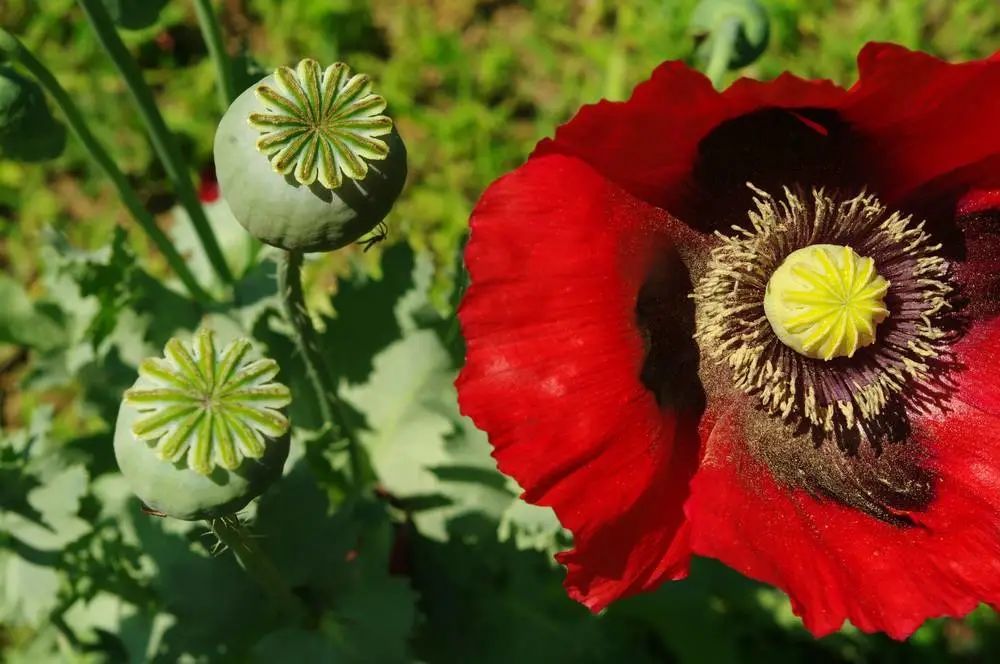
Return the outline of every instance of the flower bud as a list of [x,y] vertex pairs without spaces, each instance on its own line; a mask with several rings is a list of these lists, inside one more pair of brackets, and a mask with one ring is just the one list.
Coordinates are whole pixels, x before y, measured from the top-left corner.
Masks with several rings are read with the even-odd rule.
[[692,33],[697,36],[705,37],[704,42],[699,45],[698,54],[701,59],[708,61],[716,38],[726,38],[721,28],[726,21],[735,20],[739,24],[728,67],[730,69],[737,69],[748,65],[757,60],[766,49],[770,34],[769,19],[766,9],[757,0],[702,0],[695,9],[689,25]]
[[185,520],[212,519],[235,513],[279,478],[289,451],[290,425],[282,410],[290,403],[289,389],[273,380],[279,369],[272,359],[251,359],[251,343],[239,338],[218,351],[211,331],[198,331],[190,348],[175,337],[166,344],[163,358],[148,358],[140,364],[138,381],[124,395],[116,425],[114,444],[116,460],[132,491],[152,509],[166,515]]
[[307,252],[329,251],[347,245],[373,229],[388,213],[403,187],[406,175],[406,151],[392,120],[384,114],[386,100],[372,92],[370,79],[362,74],[352,75],[349,68],[340,62],[323,70],[315,60],[305,59],[294,69],[282,67],[236,99],[223,117],[216,134],[214,151],[216,170],[222,195],[237,220],[254,236],[264,242],[288,250]]

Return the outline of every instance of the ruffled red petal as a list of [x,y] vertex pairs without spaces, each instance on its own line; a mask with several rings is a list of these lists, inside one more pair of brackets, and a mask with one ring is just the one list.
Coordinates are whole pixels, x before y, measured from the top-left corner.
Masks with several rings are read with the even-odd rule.
[[905,638],[929,617],[965,615],[981,601],[997,604],[1000,596],[1000,324],[994,322],[975,329],[956,348],[961,363],[969,368],[960,374],[957,397],[946,414],[918,422],[914,438],[929,454],[927,465],[936,475],[935,498],[926,511],[909,514],[916,526],[901,529],[839,504],[778,486],[767,469],[750,457],[734,424],[735,411],[720,421],[709,438],[704,462],[692,482],[692,495],[686,505],[694,553],[714,557],[747,575],[778,586],[789,594],[794,610],[817,637],[838,629],[846,618],[865,632],[883,631],[897,639]]
[[542,141],[536,149],[535,155],[558,153],[577,156],[632,194],[654,205],[665,208],[686,221],[685,215],[702,195],[692,178],[702,139],[724,122],[763,108],[822,108],[838,106],[846,92],[829,81],[808,81],[786,73],[767,84],[742,78],[723,93],[717,92],[706,77],[680,62],[666,62],[656,69],[650,79],[636,87],[630,99],[625,102],[601,102],[583,107],[571,121],[557,129],[554,139]]
[[[706,227],[709,219],[744,211],[749,199],[743,183],[750,181],[765,188],[796,183],[868,188],[893,205],[920,193],[920,188],[961,169],[963,182],[943,181],[957,196],[972,186],[1000,185],[1000,176],[988,160],[1000,153],[1000,94],[1000,57],[955,65],[895,45],[872,43],[859,53],[859,80],[848,92],[827,81],[808,81],[786,74],[766,83],[743,78],[719,94],[701,74],[676,61],[663,64],[622,103],[602,102],[584,107],[549,140],[541,141],[535,154],[561,153],[579,157],[640,199],[666,209],[698,229]],[[732,121],[740,121],[718,139],[722,149],[705,142]],[[722,198],[736,198],[731,210],[705,204]]]
[[[966,404],[994,416],[1000,417],[1000,317],[974,325],[957,345],[956,351],[962,371],[962,381],[957,397]],[[996,478],[1000,483],[1000,475]]]
[[640,380],[646,349],[635,318],[638,293],[654,262],[668,249],[669,216],[627,194],[578,159],[556,155],[532,159],[488,188],[474,211],[466,259],[472,282],[458,314],[467,343],[467,362],[457,382],[461,410],[489,435],[500,470],[519,481],[529,502],[553,507],[562,524],[575,535],[575,548],[558,556],[568,569],[565,584],[570,594],[596,612],[616,599],[686,574],[689,557],[682,506],[697,456],[696,413],[684,414],[661,406]]
[[[956,214],[960,217],[991,213],[1000,214],[1000,189],[990,189],[974,188],[965,193],[956,206]],[[1000,171],[1000,162],[996,165],[996,170]]]
[[[865,167],[869,184],[890,204],[918,193],[920,187],[959,169],[966,169],[964,190],[983,185],[986,178],[997,184],[996,168],[987,168],[987,161],[1000,155],[1000,59],[954,64],[892,44],[873,43],[866,46],[858,56],[859,78],[841,112],[860,137],[859,164]],[[968,168],[981,163],[981,169]]]

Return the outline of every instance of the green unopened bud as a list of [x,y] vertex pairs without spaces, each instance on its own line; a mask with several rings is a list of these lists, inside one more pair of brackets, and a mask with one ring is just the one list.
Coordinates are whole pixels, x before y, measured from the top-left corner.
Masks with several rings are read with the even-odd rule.
[[330,251],[353,242],[382,222],[401,191],[406,177],[406,150],[391,118],[385,115],[386,100],[373,92],[370,79],[339,62],[324,69],[314,60],[304,59],[294,68],[282,67],[236,99],[221,120],[215,139],[214,157],[221,192],[236,219],[259,240],[284,249],[307,252]]
[[732,40],[731,49],[728,50],[728,61],[725,65],[729,69],[737,69],[748,65],[757,60],[767,47],[770,31],[767,10],[756,0],[703,0],[696,7],[689,24],[691,33],[702,40],[697,49],[697,56],[704,63],[710,62],[713,52],[717,51],[717,39]]
[[163,357],[144,360],[139,367],[139,379],[125,394],[116,425],[114,445],[117,462],[133,491],[150,507],[169,516],[189,520],[222,517],[238,511],[280,477],[289,449],[289,422],[282,410],[292,401],[288,387],[274,381],[279,365],[272,359],[251,359],[251,342],[240,338],[218,350],[212,332],[202,329],[189,347],[174,337],[166,345]]
[[66,141],[66,130],[50,113],[42,90],[36,82],[20,75],[10,67],[0,66],[0,158],[19,161],[40,161],[55,158],[63,151]]

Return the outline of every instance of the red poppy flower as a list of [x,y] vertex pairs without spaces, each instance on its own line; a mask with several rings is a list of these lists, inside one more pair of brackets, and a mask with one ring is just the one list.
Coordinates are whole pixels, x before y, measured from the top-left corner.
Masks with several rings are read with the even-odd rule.
[[710,556],[787,592],[807,628],[818,636],[836,630],[847,618],[859,628],[905,638],[928,617],[964,615],[980,602],[1000,604],[1000,118],[1000,59],[952,65],[893,45],[875,44],[859,54],[859,81],[850,89],[784,75],[768,83],[742,79],[720,94],[705,77],[678,63],[665,63],[625,102],[588,105],[524,164],[489,187],[473,212],[466,259],[472,282],[459,313],[469,351],[458,384],[461,407],[490,437],[499,468],[522,484],[526,501],[551,506],[575,538],[575,548],[561,554],[569,594],[596,612],[618,599],[687,575],[691,555]]

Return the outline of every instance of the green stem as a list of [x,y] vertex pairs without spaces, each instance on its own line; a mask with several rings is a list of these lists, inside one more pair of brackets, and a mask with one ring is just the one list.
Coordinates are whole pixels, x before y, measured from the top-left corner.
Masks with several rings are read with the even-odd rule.
[[345,408],[337,396],[336,388],[331,379],[332,374],[328,369],[316,341],[316,334],[305,303],[301,279],[302,253],[295,251],[282,252],[278,273],[279,292],[283,303],[285,316],[292,329],[294,343],[305,365],[307,375],[319,405],[321,418],[332,426],[334,435],[340,435],[346,440],[352,479],[355,489],[360,487],[363,475],[360,454],[360,445],[352,428],[348,423]]
[[239,93],[235,88],[232,64],[225,49],[222,32],[210,0],[193,0],[202,35],[217,72],[217,92],[221,109],[224,114]]
[[729,69],[741,25],[741,19],[736,16],[729,16],[723,20],[712,34],[712,49],[705,73],[716,88],[721,87],[722,78]]
[[302,622],[308,614],[302,602],[292,593],[281,574],[271,560],[258,546],[251,535],[235,515],[212,520],[208,522],[212,531],[225,546],[233,552],[242,567],[261,587],[276,604],[282,613],[298,622]]
[[120,72],[136,104],[156,152],[174,188],[179,201],[186,210],[200,239],[207,257],[222,281],[227,284],[232,283],[233,278],[202,206],[196,194],[188,171],[172,134],[166,125],[158,109],[152,93],[143,78],[141,72],[122,41],[101,0],[78,0],[100,42]]
[[194,298],[204,303],[211,302],[211,297],[199,284],[188,266],[171,241],[159,227],[150,212],[144,207],[135,191],[109,154],[93,134],[82,113],[66,91],[52,74],[21,42],[4,30],[0,29],[0,51],[13,61],[19,62],[46,90],[60,109],[73,132],[99,166],[110,179],[116,188],[120,199]]

